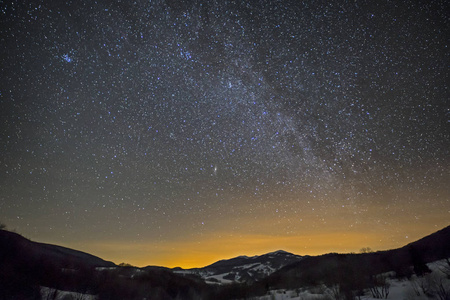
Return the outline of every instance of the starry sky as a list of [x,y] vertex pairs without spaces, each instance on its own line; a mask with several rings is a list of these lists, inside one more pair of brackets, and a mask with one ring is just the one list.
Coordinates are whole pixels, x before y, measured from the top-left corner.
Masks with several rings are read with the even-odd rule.
[[402,246],[449,225],[450,215],[449,30],[448,5],[443,1],[320,1],[268,0],[250,1],[159,0],[33,1],[1,1],[0,36],[0,221],[30,239],[78,249],[118,263],[125,262],[140,266],[152,265],[198,267],[238,255],[254,255],[281,249],[301,255],[358,251],[363,247],[381,250]]

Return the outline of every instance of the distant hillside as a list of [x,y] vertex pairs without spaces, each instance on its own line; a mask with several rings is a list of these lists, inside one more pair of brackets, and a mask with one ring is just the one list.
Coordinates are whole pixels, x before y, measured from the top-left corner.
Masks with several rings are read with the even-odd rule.
[[242,282],[251,283],[264,278],[279,269],[294,262],[297,262],[305,258],[282,250],[273,252],[262,255],[250,257],[246,256],[241,256],[225,260],[221,260],[202,268],[197,268],[185,270],[178,268],[173,269],[174,273],[185,274],[196,274],[202,277],[206,282],[213,283],[223,283]]
[[450,226],[445,228],[423,238],[409,244],[399,249],[398,251],[403,253],[412,251],[412,250],[417,252],[421,254],[422,258],[425,262],[429,262],[444,258],[450,257]]
[[237,299],[266,295],[268,291],[276,289],[295,289],[318,286],[325,286],[332,290],[338,285],[340,295],[352,295],[379,285],[380,275],[388,272],[399,279],[425,275],[430,272],[427,263],[450,257],[450,226],[399,249],[360,254],[341,254],[333,253],[315,257],[300,256],[280,250],[263,255],[250,257],[244,256],[219,261],[203,268],[184,270],[180,268],[170,269],[162,267],[150,267],[142,268],[119,266],[87,253],[58,246],[34,242],[12,232],[0,230],[0,299],[41,299],[41,287],[46,287],[52,290],[77,292],[86,295],[96,295],[97,299],[212,299],[216,300]]
[[425,264],[434,261],[450,257],[450,225],[448,227],[401,248],[392,250],[360,254],[341,254],[333,253],[320,256],[309,257],[302,260],[288,265],[273,273],[262,281],[263,284],[271,287],[282,288],[294,288],[304,285],[313,285],[318,283],[333,284],[342,281],[347,281],[356,284],[358,281],[362,285],[366,284],[372,276],[386,272],[394,271],[398,277],[408,277],[414,273],[421,275],[428,271]]
[[[111,300],[136,299],[191,299],[195,298],[204,299],[209,299],[209,290],[207,285],[199,278],[174,274],[170,269],[159,267],[149,267],[144,269],[132,267],[121,267],[92,255],[79,251],[58,246],[34,242],[12,232],[0,230],[0,300],[21,299],[63,299],[54,297],[59,293],[69,292],[77,294],[76,298],[63,298],[67,299],[107,299]],[[52,294],[42,297],[41,290],[42,286]]]
[[117,266],[112,262],[106,261],[93,255],[83,252],[59,246],[31,241],[16,233],[4,230],[0,230],[0,262],[2,258],[22,260],[39,260],[52,263],[61,267],[71,269],[76,269],[82,266],[85,267],[112,267]]

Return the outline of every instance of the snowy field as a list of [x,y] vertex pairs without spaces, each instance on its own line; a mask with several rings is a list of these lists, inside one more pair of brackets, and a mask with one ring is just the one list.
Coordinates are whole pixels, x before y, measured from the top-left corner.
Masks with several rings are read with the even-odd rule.
[[[450,300],[450,265],[444,260],[434,262],[426,265],[433,271],[420,278],[414,275],[408,280],[407,279],[401,280],[393,278],[391,273],[384,274],[387,278],[389,288],[387,297],[382,299],[409,300]],[[254,300],[341,300],[341,298],[337,298],[333,290],[325,286],[318,286],[310,288],[301,288],[293,290],[273,290],[264,296],[250,298]],[[58,290],[46,287],[41,287],[41,295],[43,300],[97,300],[97,296],[93,295]],[[376,300],[381,299],[374,297],[370,290],[366,290],[365,294],[355,299],[364,300]],[[214,278],[215,283],[219,283],[223,284],[232,283],[228,280],[223,278],[224,274],[213,276],[207,278]]]
[[75,292],[64,291],[46,287],[41,287],[41,294],[42,300],[97,300],[97,296],[88,294],[84,294]]
[[[450,267],[445,260],[443,260],[427,264],[432,272],[422,277],[412,276],[410,280],[388,279],[389,287],[389,293],[385,299],[402,300],[450,300],[450,281],[448,272]],[[320,286],[309,289],[283,290],[271,290],[267,296],[250,298],[254,300],[341,300],[335,297],[332,290],[324,286]],[[368,289],[365,294],[355,299],[366,300],[378,300],[381,298],[374,298],[371,292]]]

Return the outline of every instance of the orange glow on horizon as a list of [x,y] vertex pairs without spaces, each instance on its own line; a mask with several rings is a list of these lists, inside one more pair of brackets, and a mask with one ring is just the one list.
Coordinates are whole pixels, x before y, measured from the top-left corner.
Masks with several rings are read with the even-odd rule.
[[[401,199],[396,202],[385,202],[381,199],[370,199],[363,203],[356,203],[324,209],[309,204],[305,207],[298,207],[295,197],[287,197],[282,201],[266,202],[259,206],[253,205],[254,201],[236,203],[232,204],[239,210],[239,214],[222,210],[222,215],[195,228],[176,227],[164,237],[147,235],[142,230],[140,236],[135,235],[142,229],[131,227],[121,233],[122,237],[89,236],[82,240],[68,239],[62,244],[60,240],[32,237],[37,241],[60,245],[86,252],[117,264],[124,262],[140,267],[152,265],[156,266],[189,268],[204,267],[217,261],[243,255],[249,256],[260,255],[278,250],[283,250],[299,255],[320,255],[332,252],[342,253],[359,252],[362,247],[369,247],[375,251],[392,249],[401,247],[428,235],[449,225],[447,220],[449,212],[446,207],[430,207],[427,202],[417,202],[414,207],[403,205]],[[186,220],[181,217],[177,219],[179,224],[194,223],[194,220]],[[412,194],[404,192],[402,198],[412,197]],[[425,215],[420,215],[420,211],[427,211]],[[193,215],[197,220],[202,217]]]
[[225,232],[221,234],[215,233],[206,235],[194,241],[183,240],[152,243],[138,243],[118,241],[113,243],[109,241],[84,244],[82,248],[80,243],[69,246],[95,255],[118,264],[124,262],[140,267],[144,267],[149,265],[162,266],[171,268],[175,267],[190,268],[203,267],[219,260],[231,258],[242,255],[250,256],[259,255],[278,250],[284,250],[299,255],[319,255],[332,252],[343,253],[357,252],[364,247],[369,247],[376,251],[397,248],[421,238],[431,232],[418,236],[403,237],[403,242],[394,242],[381,233],[353,232],[342,231],[333,233],[318,232],[292,236],[258,235],[233,235]]

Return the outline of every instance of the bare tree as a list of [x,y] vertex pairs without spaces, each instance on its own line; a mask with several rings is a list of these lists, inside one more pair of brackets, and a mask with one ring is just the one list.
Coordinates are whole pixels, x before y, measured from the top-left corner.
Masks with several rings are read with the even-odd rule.
[[450,279],[450,259],[446,257],[445,262],[441,262],[439,266],[439,270],[443,273]]
[[369,288],[372,294],[373,298],[382,299],[387,299],[387,298],[389,294],[390,285],[388,281],[386,276],[380,274],[380,275],[373,276],[372,281],[373,286]]
[[53,300],[57,299],[58,295],[58,290],[54,288],[45,288],[45,292],[42,296],[42,299],[49,300]]
[[415,277],[413,278],[411,278],[410,283],[413,290],[416,296],[420,296],[421,295],[420,290],[420,285],[417,278]]
[[365,247],[360,249],[360,253],[371,253],[374,251],[369,247]]
[[338,284],[333,284],[329,289],[329,294],[333,300],[342,300],[343,298],[341,292],[340,285]]
[[436,284],[436,274],[425,274],[427,275],[418,278],[418,282],[419,286],[421,289],[423,294],[429,297],[432,297],[434,293],[433,292],[435,288]]
[[450,300],[450,286],[447,281],[446,283],[443,278],[440,278],[436,283],[434,290],[434,294],[436,295],[439,300]]

